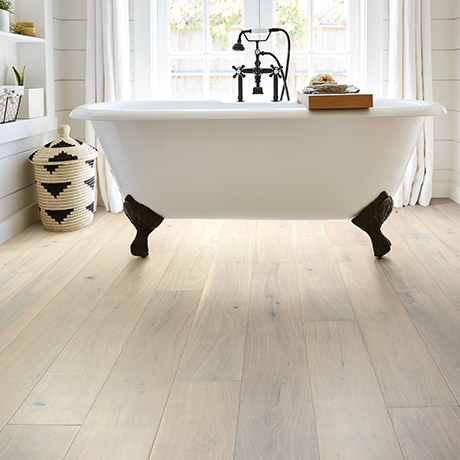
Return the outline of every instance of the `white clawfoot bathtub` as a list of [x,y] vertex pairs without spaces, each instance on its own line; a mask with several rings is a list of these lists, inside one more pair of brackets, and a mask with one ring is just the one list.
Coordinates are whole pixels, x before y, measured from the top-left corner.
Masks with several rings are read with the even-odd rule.
[[419,101],[385,100],[376,99],[372,109],[310,111],[296,102],[229,103],[217,101],[131,101],[83,105],[73,110],[70,117],[91,121],[123,194],[128,195],[165,218],[272,219],[341,219],[354,217],[383,191],[394,195],[401,181],[425,117],[445,114],[445,108],[439,104]]

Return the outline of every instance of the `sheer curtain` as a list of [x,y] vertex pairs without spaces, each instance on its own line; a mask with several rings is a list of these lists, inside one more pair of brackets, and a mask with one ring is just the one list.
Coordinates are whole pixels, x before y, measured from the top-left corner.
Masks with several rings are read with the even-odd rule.
[[[431,33],[431,13],[430,0],[389,0],[390,19],[389,44],[389,75],[388,98],[413,99],[432,101]],[[429,205],[432,196],[433,168],[433,121],[431,116],[425,123],[399,189],[394,198],[395,206],[414,205],[418,203],[425,206]]]
[[[130,96],[129,29],[129,9],[128,0],[87,0],[87,47],[86,70],[86,103],[128,100]],[[120,212],[123,208],[123,199],[114,179],[109,166],[92,128],[90,123],[86,121],[86,141],[97,148],[99,152],[97,163],[98,204],[104,206],[109,212]]]

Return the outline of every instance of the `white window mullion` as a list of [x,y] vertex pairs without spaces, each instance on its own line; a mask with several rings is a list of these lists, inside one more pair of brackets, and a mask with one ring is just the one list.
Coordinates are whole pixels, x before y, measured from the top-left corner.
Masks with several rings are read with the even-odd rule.
[[154,96],[159,99],[169,99],[171,96],[171,80],[170,76],[171,72],[171,65],[169,56],[170,52],[170,30],[169,26],[170,18],[170,0],[161,0],[156,1],[157,11],[157,41],[158,45],[157,50],[157,63],[158,67],[157,72],[158,79],[157,94]]
[[203,66],[203,98],[209,98],[210,74],[210,64],[209,60],[210,46],[210,23],[209,19],[210,7],[209,0],[203,0],[203,23],[204,43]]
[[362,31],[362,25],[360,20],[361,16],[361,0],[349,0],[348,5],[348,22],[347,26],[348,32],[348,50],[349,54],[348,69],[348,83],[361,87],[362,83],[362,73],[360,68],[361,56],[362,51],[360,45],[361,37],[363,36]]
[[314,15],[314,0],[309,0],[309,10],[308,14],[309,20],[309,37],[310,49],[309,68],[309,72],[310,78],[314,76],[315,70],[315,60],[314,62],[315,54],[315,33],[314,26],[315,28]]

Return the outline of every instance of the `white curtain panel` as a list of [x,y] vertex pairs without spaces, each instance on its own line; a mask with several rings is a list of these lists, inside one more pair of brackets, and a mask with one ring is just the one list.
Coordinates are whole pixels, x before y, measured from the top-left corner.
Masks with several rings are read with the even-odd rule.
[[[389,75],[388,98],[427,100],[432,102],[432,72],[431,49],[431,11],[430,0],[389,0]],[[397,194],[393,198],[397,207],[419,204],[428,206],[432,196],[434,143],[433,120],[430,116],[425,123]]]
[[[86,103],[120,101],[130,99],[130,72],[129,21],[129,9],[128,0],[87,0],[87,47],[86,70]],[[111,171],[104,154],[96,138],[90,122],[86,122],[86,142],[95,146],[99,152],[97,163],[98,203],[104,206],[109,212],[120,212],[123,208],[123,199]]]

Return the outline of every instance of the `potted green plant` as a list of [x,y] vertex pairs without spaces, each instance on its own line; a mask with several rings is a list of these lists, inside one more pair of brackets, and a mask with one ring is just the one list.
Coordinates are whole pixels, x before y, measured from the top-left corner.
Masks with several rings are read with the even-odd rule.
[[[27,119],[41,117],[44,115],[44,92],[43,88],[24,88],[20,107],[19,109],[18,118],[23,119]],[[12,67],[18,86],[24,87],[24,81],[25,65],[21,72],[13,66]]]
[[13,5],[11,0],[0,0],[0,31],[3,32],[9,32],[10,27],[9,18],[9,13],[14,13],[13,9]]
[[25,65],[23,68],[21,74],[13,65],[12,67],[13,71],[15,75],[15,76],[18,86],[24,86],[24,79]]

